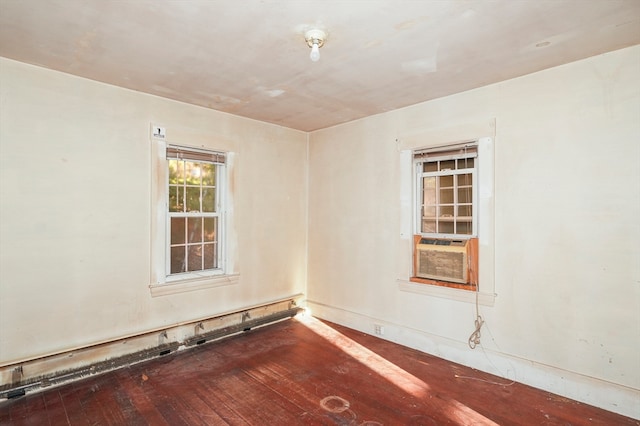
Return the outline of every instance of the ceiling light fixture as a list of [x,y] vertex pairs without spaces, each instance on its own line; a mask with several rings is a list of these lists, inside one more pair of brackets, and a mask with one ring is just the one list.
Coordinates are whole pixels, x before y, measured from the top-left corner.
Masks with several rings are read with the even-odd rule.
[[327,35],[324,31],[317,29],[310,29],[305,34],[305,39],[308,45],[311,49],[310,55],[310,59],[315,62],[319,61],[320,55],[319,48],[323,46]]

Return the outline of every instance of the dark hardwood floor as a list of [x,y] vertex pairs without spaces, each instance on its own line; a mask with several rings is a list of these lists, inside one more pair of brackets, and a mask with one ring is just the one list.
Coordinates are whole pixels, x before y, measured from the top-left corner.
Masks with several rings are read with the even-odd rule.
[[220,341],[207,344],[149,361],[0,403],[0,425],[192,425],[445,425],[640,425],[638,421],[480,372],[346,328],[312,319],[295,318]]

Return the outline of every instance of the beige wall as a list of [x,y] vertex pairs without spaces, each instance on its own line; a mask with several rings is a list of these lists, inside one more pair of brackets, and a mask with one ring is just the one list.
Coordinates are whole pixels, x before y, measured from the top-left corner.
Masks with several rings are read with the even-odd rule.
[[[0,58],[0,202],[0,365],[206,317],[304,292],[306,277],[306,212],[307,134],[155,97]],[[165,125],[169,134],[197,134],[197,144],[234,152],[233,190],[236,267],[241,276],[237,284],[153,298],[150,292],[151,145],[150,122]],[[170,140],[175,143],[193,144],[192,140]]]
[[[640,372],[638,355],[640,348],[640,78],[640,47],[636,46],[497,84],[312,133],[310,137],[309,208],[309,261],[308,302],[316,315],[373,333],[375,324],[384,325],[384,337],[453,360],[630,415],[640,416]],[[481,248],[481,269],[494,268],[493,275],[480,282],[481,289],[495,288],[496,299],[479,307],[486,322],[482,334],[483,349],[468,349],[466,341],[474,329],[475,299],[458,300],[407,290],[406,282],[411,265],[411,246],[405,232],[412,211],[406,200],[407,170],[411,167],[401,150],[433,144],[432,137],[446,141],[477,127],[476,137],[495,136],[495,235],[480,235],[491,243]],[[483,253],[495,252],[495,262],[482,261]]]

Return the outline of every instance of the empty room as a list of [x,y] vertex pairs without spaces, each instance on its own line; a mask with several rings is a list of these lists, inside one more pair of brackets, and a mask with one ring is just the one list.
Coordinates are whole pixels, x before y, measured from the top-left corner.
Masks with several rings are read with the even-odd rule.
[[640,0],[243,0],[0,0],[0,425],[293,425],[297,424],[338,425],[640,425]]

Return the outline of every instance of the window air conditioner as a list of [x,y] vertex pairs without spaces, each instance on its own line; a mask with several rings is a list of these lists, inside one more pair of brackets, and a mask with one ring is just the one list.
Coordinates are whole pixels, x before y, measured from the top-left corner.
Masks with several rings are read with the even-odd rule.
[[469,240],[439,239],[424,237],[416,238],[417,242],[416,251],[416,276],[420,278],[464,284],[469,284],[471,263],[475,263],[475,259],[470,259],[470,248],[475,241]]

